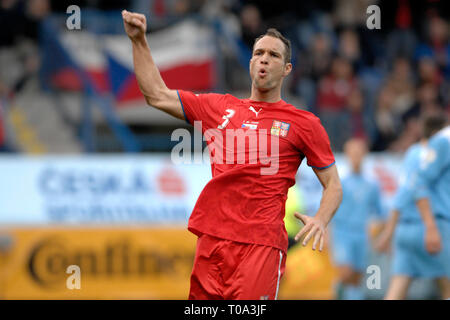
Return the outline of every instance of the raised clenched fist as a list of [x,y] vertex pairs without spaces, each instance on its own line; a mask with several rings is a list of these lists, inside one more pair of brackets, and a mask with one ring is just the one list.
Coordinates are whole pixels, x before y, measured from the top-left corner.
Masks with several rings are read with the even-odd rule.
[[126,32],[128,36],[132,41],[136,41],[145,39],[145,34],[147,26],[146,23],[146,17],[142,14],[129,12],[123,9],[122,14],[124,23],[124,27]]

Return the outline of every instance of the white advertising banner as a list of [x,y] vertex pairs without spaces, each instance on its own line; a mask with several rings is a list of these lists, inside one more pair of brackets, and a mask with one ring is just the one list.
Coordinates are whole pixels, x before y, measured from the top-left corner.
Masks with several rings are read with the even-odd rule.
[[[169,155],[146,155],[88,156],[79,156],[42,156],[38,157],[8,156],[0,156],[0,225],[47,225],[51,224],[74,225],[84,224],[103,225],[186,225],[190,214],[202,189],[211,178],[210,164],[173,164]],[[397,182],[401,166],[401,158],[385,154],[371,155],[365,161],[364,174],[379,183],[382,193],[385,210],[389,209],[391,199],[397,187]],[[297,182],[305,200],[306,214],[314,214],[318,207],[322,193],[322,188],[314,173],[304,161],[299,170]],[[349,172],[346,160],[338,154],[336,158],[341,179]]]
[[69,156],[23,157],[12,156],[0,157],[0,224],[119,224],[180,224],[185,225],[198,196],[210,177],[207,172],[208,166],[198,165],[173,165],[169,156],[119,156]]

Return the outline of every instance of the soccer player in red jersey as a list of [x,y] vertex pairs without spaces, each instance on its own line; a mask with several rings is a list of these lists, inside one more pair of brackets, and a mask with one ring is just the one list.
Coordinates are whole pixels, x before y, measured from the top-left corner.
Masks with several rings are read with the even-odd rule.
[[[189,299],[277,299],[280,279],[284,271],[288,241],[287,233],[284,225],[285,205],[288,189],[295,184],[295,177],[302,160],[306,157],[308,165],[312,167],[323,187],[323,193],[319,209],[313,217],[295,213],[296,217],[303,222],[304,226],[295,237],[296,241],[302,240],[303,245],[313,240],[313,250],[322,250],[326,228],[342,200],[342,189],[327,135],[318,118],[309,112],[297,109],[281,99],[281,88],[283,80],[292,70],[290,42],[274,29],[269,29],[266,34],[256,39],[250,64],[250,75],[252,80],[251,95],[248,99],[239,99],[231,95],[211,94],[196,94],[186,91],[168,89],[152,59],[151,52],[146,40],[146,19],[144,15],[123,10],[122,14],[126,32],[132,42],[134,69],[140,88],[148,104],[193,125],[201,120],[201,130],[207,140],[211,154],[212,178],[201,192],[189,220],[188,229],[198,236],[196,252],[191,278]],[[243,136],[245,141],[235,148],[235,139]],[[252,147],[250,141],[256,136],[257,145]],[[259,149],[257,159],[253,159],[255,148]],[[245,142],[249,137],[249,147]],[[225,141],[233,141],[228,145]]]

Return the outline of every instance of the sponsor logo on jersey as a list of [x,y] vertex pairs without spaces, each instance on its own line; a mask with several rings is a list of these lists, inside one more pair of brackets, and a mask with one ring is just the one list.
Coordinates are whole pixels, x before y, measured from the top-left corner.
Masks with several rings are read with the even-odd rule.
[[253,130],[257,129],[258,126],[258,122],[248,121],[244,121],[241,126],[242,128],[253,129]]

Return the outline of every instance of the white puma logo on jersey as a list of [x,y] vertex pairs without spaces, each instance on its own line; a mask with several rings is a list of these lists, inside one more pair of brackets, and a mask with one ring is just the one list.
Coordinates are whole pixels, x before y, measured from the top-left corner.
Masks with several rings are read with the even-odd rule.
[[261,107],[257,112],[252,105],[251,107],[250,105],[249,109],[256,114],[256,118],[258,115],[258,114],[262,109]]

